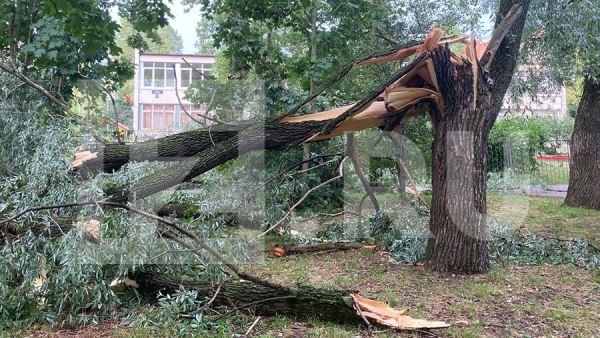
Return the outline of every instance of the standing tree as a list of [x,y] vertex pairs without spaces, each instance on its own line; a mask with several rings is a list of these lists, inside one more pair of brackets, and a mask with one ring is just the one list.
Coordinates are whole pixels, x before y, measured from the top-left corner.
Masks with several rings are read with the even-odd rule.
[[571,147],[570,180],[565,205],[600,210],[600,163],[598,159],[600,152],[600,86],[600,55],[597,51],[600,47],[600,24],[597,19],[600,14],[600,4],[596,1],[571,1],[566,3],[561,1],[548,1],[537,4],[533,11],[535,15],[534,23],[543,23],[542,27],[537,27],[537,33],[531,43],[536,53],[549,67],[549,76],[555,81],[562,84],[570,84],[580,77],[584,78],[583,91],[576,115]]
[[432,181],[432,202],[430,228],[432,234],[427,247],[427,262],[434,270],[467,273],[480,273],[489,270],[488,237],[486,219],[487,141],[489,133],[500,111],[504,97],[516,67],[522,33],[531,0],[502,0],[499,6],[493,35],[482,55],[480,63],[471,59],[472,63],[453,63],[447,50],[439,50],[434,53],[433,59],[444,104],[443,109],[437,113],[434,122],[433,162]]
[[[144,52],[157,53],[182,53],[183,49],[183,41],[181,36],[170,24],[157,29],[147,36],[143,36],[143,45],[139,46]],[[120,27],[117,38],[117,44],[122,51],[121,53],[121,57],[132,62],[134,59],[134,48],[127,43],[137,33],[131,23],[125,19],[120,22]]]
[[600,77],[590,75],[586,75],[585,78],[583,92],[576,116],[571,146],[571,157],[569,186],[565,203],[570,206],[600,210],[600,162],[598,158],[600,154]]

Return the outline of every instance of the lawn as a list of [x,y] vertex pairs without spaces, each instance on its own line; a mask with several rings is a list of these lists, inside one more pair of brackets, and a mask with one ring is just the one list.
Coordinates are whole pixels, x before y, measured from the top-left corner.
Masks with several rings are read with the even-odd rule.
[[[563,239],[573,238],[586,240],[595,246],[600,248],[600,212],[581,208],[574,208],[563,205],[563,198],[527,196],[523,194],[508,194],[488,193],[488,219],[511,227],[515,231],[524,234],[531,232],[545,236]],[[386,192],[377,194],[378,199],[384,210],[399,214],[411,212],[410,207],[406,207],[406,203],[401,202],[397,194]],[[355,201],[360,199],[363,195],[357,194],[348,194],[349,199]],[[365,216],[374,211],[369,203],[365,203]],[[431,196],[426,194],[422,196],[429,203]],[[424,221],[428,222],[428,217],[424,217]],[[397,207],[404,204],[404,208]]]
[[[401,266],[388,264],[386,257],[369,250],[359,250],[321,254],[309,254],[279,258],[271,258],[243,267],[275,282],[358,290],[365,296],[388,302],[392,306],[400,308],[408,307],[414,317],[442,320],[452,323],[459,321],[467,323],[432,332],[439,336],[476,337],[541,336],[561,336],[584,337],[600,336],[600,273],[571,266],[549,265],[496,267],[488,274],[476,276],[459,276],[434,273],[420,266]],[[299,321],[283,317],[262,318],[252,332],[255,337],[367,337],[367,331],[364,327],[339,325],[312,320]],[[175,326],[128,327],[116,321],[73,331],[65,330],[59,332],[44,328],[26,332],[32,336],[64,336],[94,337],[98,334],[122,337],[173,336],[181,334]],[[198,337],[231,337],[237,334],[243,334],[256,318],[251,313],[245,312],[220,321],[220,325],[210,330],[187,331],[186,333]],[[417,336],[413,333],[400,333],[376,329],[372,337]]]
[[[412,317],[463,323],[446,329],[432,331],[436,336],[475,337],[541,336],[556,337],[560,336],[583,337],[600,336],[600,270],[583,268],[572,265],[504,265],[496,263],[489,274],[474,276],[459,276],[432,272],[419,265],[404,265],[390,264],[388,256],[378,251],[362,250],[299,255],[279,258],[269,256],[244,265],[243,269],[277,283],[358,290],[363,296],[387,302],[395,308],[409,307]],[[514,231],[522,234],[535,233],[558,238],[584,238],[600,246],[600,212],[562,206],[562,199],[543,197],[491,194],[488,200],[489,219],[513,225]],[[85,337],[106,336],[129,337],[166,336],[227,337],[243,335],[257,317],[248,311],[217,320],[219,324],[210,328],[194,328],[187,319],[176,325],[142,325],[126,326],[118,319],[75,330],[56,330],[45,327],[10,334],[18,335],[66,337],[71,336]],[[340,325],[312,320],[296,320],[284,317],[262,318],[251,333],[257,337],[365,337],[369,334],[364,327]],[[396,194],[380,192],[379,199],[384,208],[392,208],[400,203]],[[372,337],[419,336],[409,332],[398,333],[378,328],[372,332]],[[324,220],[312,218],[302,223],[296,214],[297,228],[320,228]],[[404,212],[410,208],[404,204]],[[367,208],[365,215],[373,210]],[[424,223],[428,217],[422,216]],[[139,311],[149,311],[147,307]]]
[[488,200],[488,207],[489,217],[502,223],[512,225],[515,230],[523,233],[532,232],[546,236],[564,239],[569,238],[585,239],[595,246],[600,247],[600,212],[579,208],[574,208],[563,205],[563,200],[559,198],[537,197],[518,195],[489,195]]

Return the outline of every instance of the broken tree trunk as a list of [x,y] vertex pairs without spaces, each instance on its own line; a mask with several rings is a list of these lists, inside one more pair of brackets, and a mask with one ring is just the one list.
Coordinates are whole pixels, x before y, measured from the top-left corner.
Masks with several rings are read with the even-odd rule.
[[488,126],[488,111],[491,101],[489,89],[482,80],[477,109],[473,109],[473,75],[471,65],[455,65],[450,62],[449,48],[440,48],[432,54],[444,103],[444,110],[438,113],[434,125],[433,165],[432,178],[432,202],[430,228],[432,234],[427,247],[427,261],[435,270],[468,273],[477,273],[486,272],[489,267],[489,256],[487,246],[486,213],[486,157]]
[[[501,103],[515,68],[524,23],[530,0],[501,0],[496,29],[484,56],[486,61],[479,66],[475,41],[469,42],[467,58],[451,53],[448,43],[466,42],[465,38],[441,39],[442,31],[433,29],[422,44],[376,54],[353,63],[330,81],[337,81],[353,67],[401,59],[418,52],[417,57],[355,104],[305,116],[286,116],[300,109],[294,109],[278,119],[265,124],[252,124],[220,142],[216,143],[175,165],[145,177],[130,185],[117,187],[108,191],[110,200],[119,202],[145,197],[191,179],[242,154],[259,149],[280,149],[304,142],[328,139],[349,132],[376,127],[393,130],[402,119],[427,111],[434,116],[433,205],[431,219],[431,231],[434,236],[428,243],[427,258],[435,270],[467,273],[484,272],[490,267],[486,244],[485,213],[486,167],[485,160],[487,136],[499,112]],[[302,107],[321,93],[322,89],[297,106]]]
[[569,206],[600,210],[600,130],[600,83],[588,77],[585,80],[583,92],[582,96],[575,119],[575,125],[572,137],[571,149],[570,178],[565,204]]
[[140,199],[172,187],[178,184],[189,180],[221,164],[251,151],[265,149],[284,149],[299,144],[320,130],[327,121],[307,121],[299,123],[288,123],[274,122],[266,124],[257,123],[193,156],[183,159],[175,166],[171,166],[151,175],[144,177],[131,185],[114,187],[106,191],[113,202],[124,202],[135,198]]
[[77,169],[85,176],[97,173],[98,171],[111,172],[119,170],[122,166],[130,162],[139,161],[175,161],[180,160],[185,157],[193,156],[201,151],[209,148],[213,145],[235,135],[241,130],[253,123],[253,121],[243,121],[236,125],[215,125],[205,128],[188,131],[168,136],[131,145],[123,144],[106,144],[96,155],[96,157],[86,161]]
[[[503,99],[515,69],[525,20],[531,0],[502,0],[500,4],[493,37],[498,41],[490,41],[489,45],[497,46],[497,52],[480,65],[475,57],[461,63],[452,63],[448,48],[437,48],[432,57],[444,106],[434,115],[434,132],[432,182],[432,203],[430,223],[431,236],[428,241],[425,259],[435,271],[466,273],[486,273],[490,266],[487,244],[486,203],[487,164],[486,159],[488,135],[499,113]],[[489,69],[489,78],[484,69]]]
[[223,316],[237,310],[248,309],[259,315],[285,315],[291,317],[310,319],[315,319],[345,324],[366,324],[370,328],[372,324],[399,330],[415,330],[420,331],[424,329],[447,328],[450,324],[440,321],[432,321],[412,318],[408,314],[408,309],[396,310],[381,302],[365,298],[354,292],[301,286],[292,289],[273,285],[262,285],[241,281],[227,281],[220,283],[218,287],[206,282],[177,280],[170,277],[154,273],[142,272],[135,275],[131,284],[137,286],[137,290],[154,298],[158,292],[162,294],[171,293],[183,287],[197,291],[200,297],[210,298],[208,305],[233,307],[232,311],[226,312]]
[[[302,318],[316,318],[332,322],[360,324],[363,320],[354,309],[350,291],[333,290],[301,286],[293,289],[264,286],[245,281],[226,281],[221,284],[220,290],[213,303],[214,306],[233,306],[237,307],[249,304],[254,304],[251,308],[259,315],[285,315]],[[197,290],[200,297],[211,298],[215,293],[214,286],[209,282],[204,282],[187,280],[183,281],[155,273],[139,273],[130,277],[135,280],[139,286],[138,291],[144,294],[154,297],[160,292],[164,293],[171,293],[183,286],[189,289]]]

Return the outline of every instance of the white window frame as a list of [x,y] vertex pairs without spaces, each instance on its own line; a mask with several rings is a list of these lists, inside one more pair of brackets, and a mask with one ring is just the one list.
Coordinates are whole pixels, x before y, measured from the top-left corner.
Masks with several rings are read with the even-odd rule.
[[[178,86],[182,88],[187,88],[190,86],[184,86],[182,82],[183,79],[182,70],[189,70],[189,75],[187,78],[189,84],[192,85],[193,83],[193,77],[194,69],[185,63],[179,63],[178,82]],[[193,62],[195,63],[190,63],[195,69],[199,71],[203,74],[206,72],[210,72],[212,74],[214,63],[207,63]],[[201,80],[205,80],[205,75],[201,75]]]
[[[175,83],[171,86],[167,86],[167,78],[168,70],[172,70],[172,64],[176,65],[175,73],[177,73],[177,63],[173,62],[163,61],[159,62],[155,61],[142,61],[142,78],[141,80],[143,88],[152,88],[171,89],[175,87]],[[156,74],[157,70],[163,72],[162,86],[155,86],[156,78]],[[146,70],[152,69],[152,76],[150,85],[146,85],[146,79],[145,74]],[[164,64],[164,67],[157,68],[155,64]],[[146,66],[147,63],[152,64],[152,66]],[[173,81],[175,79],[175,75],[174,77]]]

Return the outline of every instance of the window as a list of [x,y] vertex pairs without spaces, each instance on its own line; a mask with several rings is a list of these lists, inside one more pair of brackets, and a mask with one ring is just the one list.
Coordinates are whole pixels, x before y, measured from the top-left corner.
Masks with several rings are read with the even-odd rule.
[[212,64],[204,63],[195,63],[191,64],[192,67],[185,63],[181,65],[181,87],[188,87],[192,84],[207,78],[211,75],[212,69]]
[[146,129],[152,129],[153,113],[153,105],[143,105],[143,128]]
[[183,68],[183,66],[182,65],[181,72],[181,87],[189,87],[190,83],[191,73],[191,68]]
[[153,76],[153,74],[152,63],[148,62],[144,62],[143,64],[144,68],[143,70],[144,82],[144,87],[148,87],[152,86]]
[[[197,119],[202,121],[206,123],[207,122],[208,122],[206,118],[204,116],[204,112],[206,111],[206,107],[205,106],[201,106],[199,107],[188,104],[184,105],[184,106],[188,113],[193,116]],[[197,123],[191,119],[183,110],[183,109],[184,108],[180,109],[180,126],[184,126],[187,124],[193,123]]]
[[144,87],[169,88],[174,87],[174,79],[175,79],[173,67],[174,63],[162,62],[143,62],[143,67]]
[[144,104],[142,109],[143,109],[142,115],[143,121],[143,129],[167,130],[175,127],[175,121],[174,104]]

